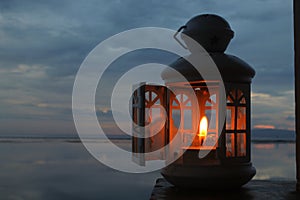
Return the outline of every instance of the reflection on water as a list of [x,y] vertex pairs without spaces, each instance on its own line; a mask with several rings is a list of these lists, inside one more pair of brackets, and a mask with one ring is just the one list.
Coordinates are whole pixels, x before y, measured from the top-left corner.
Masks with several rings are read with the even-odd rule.
[[[132,199],[149,199],[154,182],[159,175],[159,172],[143,174],[128,174],[119,172],[111,169],[101,164],[90,155],[81,143],[59,142],[52,141],[50,142],[28,142],[20,141],[17,143],[12,142],[0,143],[0,199],[15,199],[46,200],[61,199],[65,200],[72,199]],[[130,144],[126,141],[125,144]]]
[[[58,142],[53,141],[49,142],[0,142],[0,197],[6,199],[132,199],[149,199],[155,181],[160,175],[158,171],[152,173],[142,174],[128,174],[119,172],[111,169],[103,165],[94,159],[87,151],[80,142]],[[272,179],[276,178],[285,179],[295,179],[295,155],[294,151],[295,147],[295,143],[254,143],[252,146],[252,161],[257,170],[257,174],[254,179]],[[131,146],[131,142],[122,140],[115,142],[128,150]]]
[[295,179],[296,175],[295,147],[295,143],[252,143],[252,161],[257,170],[257,175],[253,178],[258,179]]

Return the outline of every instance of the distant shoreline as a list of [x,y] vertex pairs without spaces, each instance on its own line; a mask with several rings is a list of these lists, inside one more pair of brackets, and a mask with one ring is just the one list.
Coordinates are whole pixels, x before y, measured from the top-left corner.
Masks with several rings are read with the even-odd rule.
[[258,143],[295,143],[295,140],[251,140],[251,143],[257,144]]
[[[83,139],[84,141],[85,142],[101,142],[106,141],[105,138],[83,138],[85,139],[66,137],[0,137],[0,143],[30,143],[57,142],[77,143],[81,143]],[[254,139],[256,140],[251,140],[251,143],[295,143],[295,140],[272,139],[271,139]],[[115,141],[113,142],[120,141],[131,141],[131,138],[119,137],[114,137],[112,138],[107,138],[110,140]]]
[[[0,143],[9,142],[37,142],[66,142],[78,143],[82,141],[76,133],[67,135],[67,134],[57,135],[59,134],[51,135],[40,135],[36,134],[18,135],[0,135]],[[295,133],[294,131],[275,129],[253,129],[251,136],[251,142],[254,143],[295,143]],[[107,137],[111,140],[115,140],[130,141],[132,136],[126,135],[113,135],[108,134]],[[86,142],[104,141],[106,138],[103,136],[89,135],[82,139]]]

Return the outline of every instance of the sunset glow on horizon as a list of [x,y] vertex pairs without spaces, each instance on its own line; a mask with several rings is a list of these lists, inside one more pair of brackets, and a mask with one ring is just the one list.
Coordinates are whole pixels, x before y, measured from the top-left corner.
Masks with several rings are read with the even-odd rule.
[[259,129],[275,129],[275,126],[271,125],[255,125],[254,128]]

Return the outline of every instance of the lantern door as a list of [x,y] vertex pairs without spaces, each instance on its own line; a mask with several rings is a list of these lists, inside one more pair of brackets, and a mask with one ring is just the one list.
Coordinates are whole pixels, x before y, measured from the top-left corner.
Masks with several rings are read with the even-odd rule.
[[133,134],[132,143],[133,161],[142,166],[145,166],[145,161],[156,160],[165,160],[165,153],[164,146],[168,143],[167,124],[168,119],[167,102],[167,88],[163,86],[151,85],[146,85],[144,82],[134,87],[132,99],[132,114],[133,122],[132,126]]

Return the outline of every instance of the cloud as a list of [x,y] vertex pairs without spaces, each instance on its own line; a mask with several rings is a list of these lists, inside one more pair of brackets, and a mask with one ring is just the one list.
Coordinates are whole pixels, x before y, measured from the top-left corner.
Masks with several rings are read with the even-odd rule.
[[283,91],[274,95],[270,93],[258,93],[252,92],[251,96],[252,104],[252,114],[253,126],[261,125],[263,121],[264,123],[270,125],[268,126],[273,126],[277,128],[284,129],[294,129],[294,122],[289,119],[294,116],[294,95],[293,91],[289,90],[287,91]]
[[35,65],[31,66],[23,64],[19,64],[17,67],[17,68],[11,70],[11,73],[16,73],[14,74],[20,75],[24,77],[29,78],[39,79],[46,78],[46,71],[47,67],[43,66]]
[[[284,2],[280,0],[257,0],[249,2],[241,2],[236,0],[220,1],[205,0],[198,2],[185,0],[181,1],[137,1],[133,0],[121,1],[116,0],[108,1],[73,1],[69,0],[44,2],[13,0],[2,0],[0,5],[0,107],[3,118],[8,115],[11,119],[28,116],[38,119],[42,116],[50,116],[56,118],[72,119],[70,108],[71,104],[73,81],[81,63],[91,50],[100,42],[112,35],[135,27],[156,26],[170,28],[176,30],[183,25],[193,16],[203,13],[216,13],[228,20],[236,34],[226,52],[239,56],[253,66],[257,73],[253,81],[253,114],[254,124],[263,124],[279,124],[283,127],[292,127],[293,109],[292,95],[283,94],[284,91],[293,91],[293,59],[292,2]],[[116,80],[131,65],[141,64],[150,60],[146,54],[134,54],[120,59],[107,71],[106,76],[101,83],[108,87],[97,96],[97,103],[103,107],[108,107],[112,81]],[[167,63],[167,56],[161,56],[160,62]],[[159,57],[159,53],[151,55]]]

